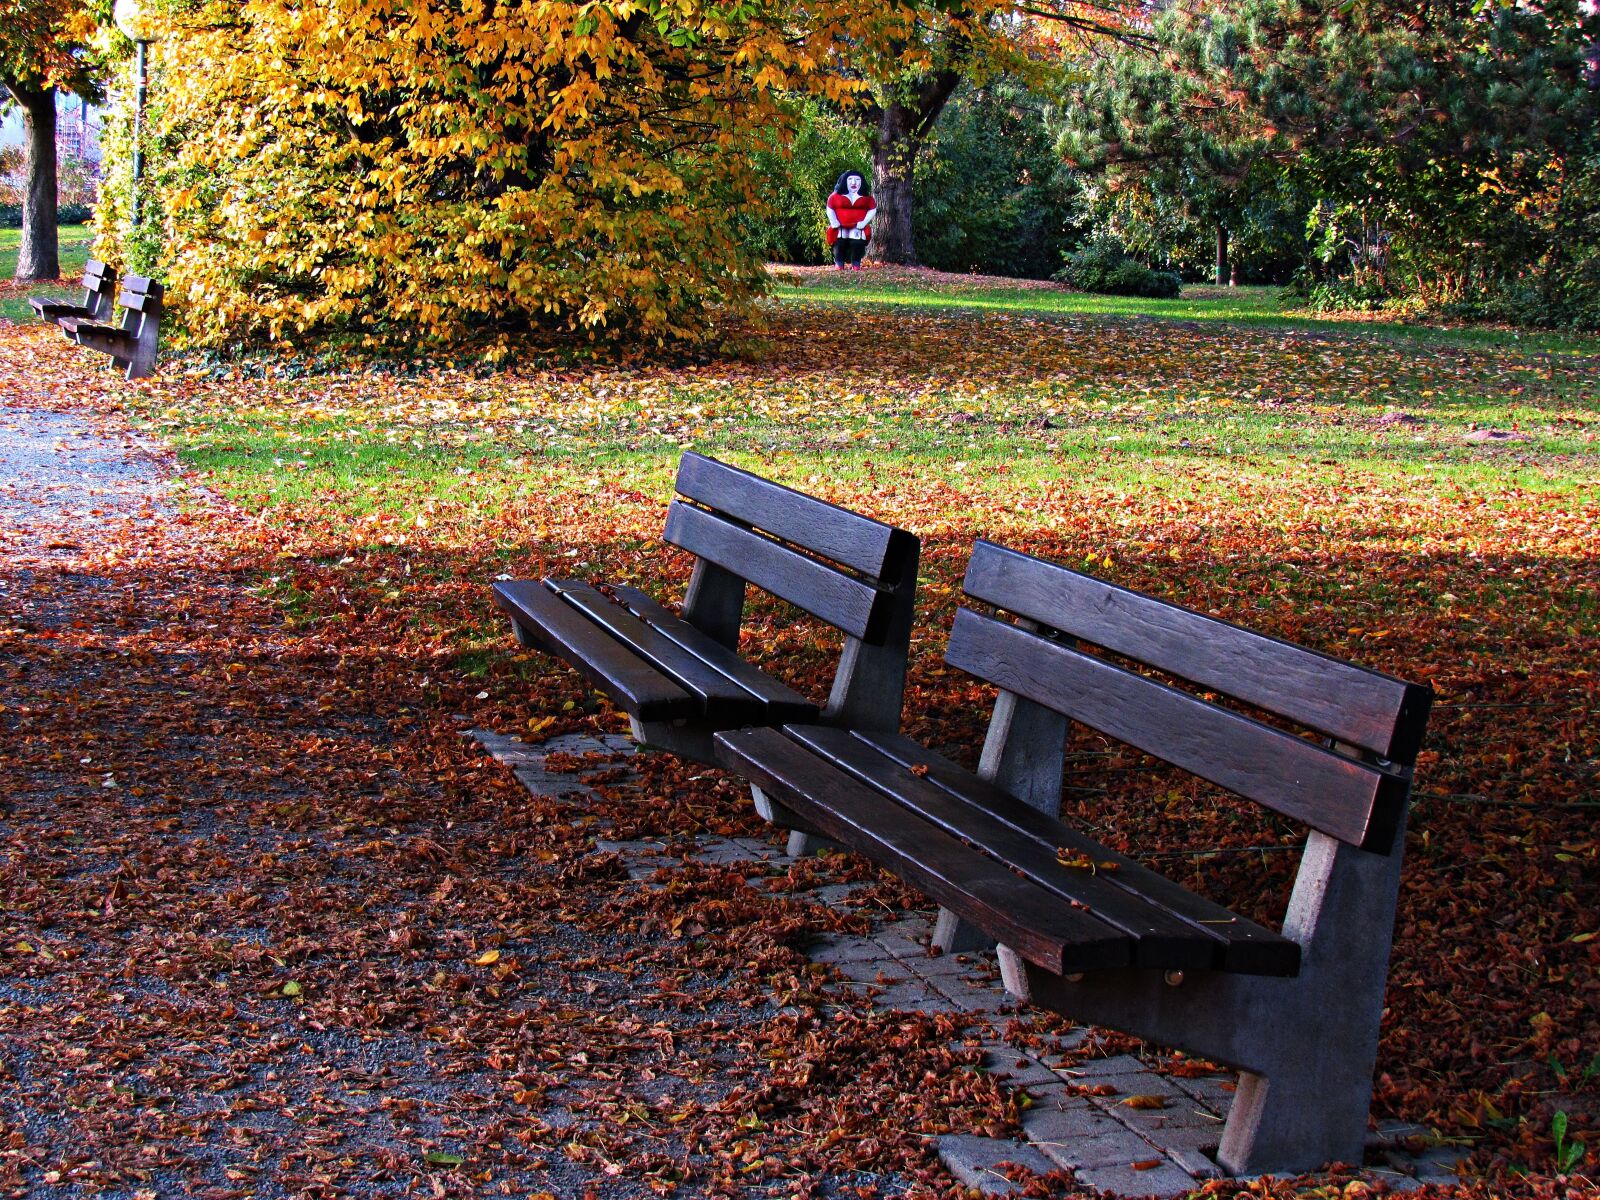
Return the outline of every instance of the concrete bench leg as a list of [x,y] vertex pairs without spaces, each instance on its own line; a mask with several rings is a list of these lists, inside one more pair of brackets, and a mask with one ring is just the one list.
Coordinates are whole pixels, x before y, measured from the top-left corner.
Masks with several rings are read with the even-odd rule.
[[[1070,727],[1068,719],[1052,710],[1003,690],[997,699],[979,764],[978,775],[1050,816],[1059,816],[1065,750]],[[950,910],[940,909],[932,941],[946,954],[988,950],[995,941]]]
[[1315,832],[1310,834],[1283,931],[1303,947],[1302,973],[1290,980],[1193,971],[1173,986],[1159,972],[1128,970],[1089,973],[1074,980],[1042,971],[1002,946],[1001,965],[1007,987],[1021,997],[1069,1016],[1222,1062],[1241,1071],[1239,1088],[1225,1125],[1218,1155],[1222,1167],[1237,1175],[1310,1171],[1335,1161],[1359,1165],[1363,1153],[1398,890],[1404,822],[1388,855],[1364,851]]

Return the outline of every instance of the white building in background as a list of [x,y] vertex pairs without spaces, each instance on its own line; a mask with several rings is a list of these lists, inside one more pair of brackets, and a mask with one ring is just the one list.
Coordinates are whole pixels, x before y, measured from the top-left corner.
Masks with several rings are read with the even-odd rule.
[[[101,160],[100,136],[102,125],[102,113],[98,108],[72,94],[60,93],[57,99],[58,137],[65,136],[71,140],[79,157],[98,166]],[[22,112],[15,104],[9,104],[0,118],[0,148],[21,147],[25,141]]]

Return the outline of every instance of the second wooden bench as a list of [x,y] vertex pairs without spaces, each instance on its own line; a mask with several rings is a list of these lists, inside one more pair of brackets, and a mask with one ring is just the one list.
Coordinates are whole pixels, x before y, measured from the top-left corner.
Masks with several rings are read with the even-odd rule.
[[[720,760],[816,830],[890,869],[944,906],[935,938],[946,951],[1000,942],[1002,972],[1011,991],[1067,1015],[1227,1063],[1243,1073],[1217,1152],[1220,1163],[1238,1173],[1297,1171],[1361,1160],[1396,905],[1411,771],[1431,702],[1430,691],[982,541],[967,570],[966,592],[1012,619],[962,608],[951,633],[946,661],[1000,689],[977,774],[896,733],[795,725],[718,734]],[[1281,933],[1266,929],[1059,821],[1065,743],[1073,720],[1311,828]]]

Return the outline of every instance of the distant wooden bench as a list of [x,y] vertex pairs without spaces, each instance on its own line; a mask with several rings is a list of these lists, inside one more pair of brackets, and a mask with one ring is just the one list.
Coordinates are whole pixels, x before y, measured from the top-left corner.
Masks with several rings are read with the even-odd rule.
[[58,323],[64,318],[80,318],[95,321],[109,322],[112,317],[118,279],[117,272],[98,260],[89,259],[81,282],[85,290],[82,303],[42,297],[30,298],[30,306],[42,320]]
[[103,318],[64,316],[57,321],[68,338],[91,349],[110,355],[116,365],[123,368],[127,379],[145,378],[153,373],[158,344],[163,298],[162,285],[146,277],[130,275],[123,277],[116,304],[124,310],[120,325],[111,325],[109,313]]
[[[567,660],[629,715],[638,741],[706,762],[714,761],[713,733],[744,726],[818,722],[870,731],[894,732],[900,721],[920,544],[916,537],[900,529],[825,502],[700,454],[688,453],[681,460],[663,539],[698,556],[679,617],[636,588],[551,578],[494,584],[495,599],[513,622],[520,640]],[[845,638],[825,708],[745,661],[737,652],[748,583],[788,602],[842,631]],[[766,817],[795,828],[781,811],[766,810]]]
[[[1286,1172],[1361,1161],[1396,906],[1410,779],[1432,692],[986,542],[978,542],[966,576],[966,592],[1016,620],[960,610],[950,638],[947,662],[1001,688],[976,775],[899,735],[796,725],[718,734],[719,759],[824,835],[877,861],[944,905],[935,938],[947,950],[998,941],[1006,986],[1037,1005],[1238,1067],[1242,1079],[1220,1140],[1219,1161],[1234,1173]],[[1260,926],[1081,834],[1058,819],[1068,722],[1078,722],[1311,827],[1281,934]],[[1218,694],[1320,736],[1320,743],[1212,701]],[[1150,677],[1149,668],[1194,686],[1190,692]]]

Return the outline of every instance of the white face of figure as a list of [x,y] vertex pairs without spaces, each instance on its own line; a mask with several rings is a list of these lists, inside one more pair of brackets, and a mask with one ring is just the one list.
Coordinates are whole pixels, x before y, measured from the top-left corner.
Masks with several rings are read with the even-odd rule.
[[846,187],[847,191],[851,196],[855,196],[859,194],[861,190],[863,181],[860,175],[852,174],[846,177]]

